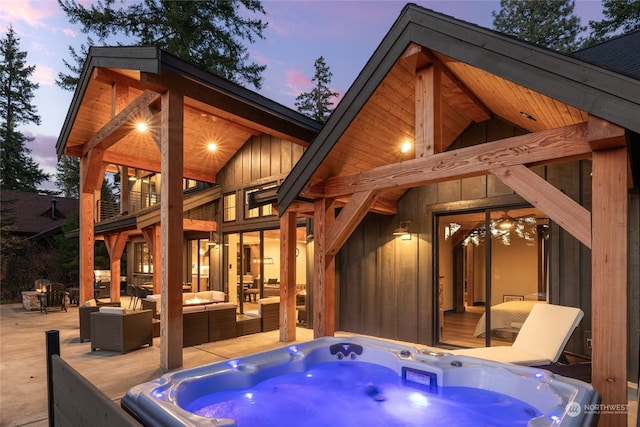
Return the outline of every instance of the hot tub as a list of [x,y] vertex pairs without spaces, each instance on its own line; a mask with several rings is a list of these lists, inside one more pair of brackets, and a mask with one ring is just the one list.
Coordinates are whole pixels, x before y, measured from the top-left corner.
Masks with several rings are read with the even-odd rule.
[[344,338],[328,337],[235,359],[169,373],[158,379],[132,387],[122,400],[122,406],[147,426],[230,426],[249,427],[287,425],[302,426],[448,426],[584,426],[595,425],[596,421],[586,408],[600,400],[597,392],[588,384],[538,369],[498,363],[399,345],[385,341],[355,336]]

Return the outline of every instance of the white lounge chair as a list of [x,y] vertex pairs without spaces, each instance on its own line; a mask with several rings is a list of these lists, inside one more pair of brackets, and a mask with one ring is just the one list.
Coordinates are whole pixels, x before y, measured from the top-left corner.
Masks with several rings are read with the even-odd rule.
[[578,308],[547,304],[535,304],[522,326],[512,346],[495,346],[456,350],[448,351],[456,355],[469,356],[499,362],[530,366],[539,366],[557,362],[567,342],[584,315],[583,311]]

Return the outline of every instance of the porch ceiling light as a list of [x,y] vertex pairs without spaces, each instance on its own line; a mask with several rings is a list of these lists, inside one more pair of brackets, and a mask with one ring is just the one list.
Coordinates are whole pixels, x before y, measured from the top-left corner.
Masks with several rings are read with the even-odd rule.
[[401,146],[401,151],[403,154],[408,152],[412,147],[412,143],[408,140],[406,140]]
[[217,144],[213,142],[209,142],[207,145],[207,147],[208,151],[213,152],[217,150]]
[[136,128],[139,132],[143,132],[147,131],[148,127],[146,123],[144,122],[137,122],[136,124]]

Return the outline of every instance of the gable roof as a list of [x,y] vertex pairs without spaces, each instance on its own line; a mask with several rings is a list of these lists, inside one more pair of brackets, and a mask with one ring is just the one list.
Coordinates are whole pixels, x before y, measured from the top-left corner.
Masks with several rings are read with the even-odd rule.
[[[277,195],[281,213],[307,188],[305,192],[328,177],[399,162],[404,159],[392,148],[400,138],[415,138],[415,83],[417,71],[434,64],[443,69],[442,96],[444,100],[442,111],[445,147],[473,121],[483,121],[493,116],[497,116],[527,131],[532,132],[585,122],[591,114],[636,132],[640,132],[640,83],[635,79],[583,61],[574,57],[557,53],[478,26],[461,21],[412,4],[407,4],[394,24],[318,135],[280,187]],[[386,197],[397,200],[404,192],[387,191]]]
[[[310,118],[227,80],[207,72],[156,47],[119,46],[115,47],[92,47],[89,52],[56,146],[58,156],[65,154],[78,157],[97,145],[103,151],[103,163],[121,165],[156,172],[160,171],[159,135],[154,132],[154,125],[160,123],[160,94],[175,90],[183,96],[184,177],[207,182],[216,182],[216,174],[245,142],[254,135],[268,134],[305,146],[314,138],[322,125]],[[151,132],[142,133],[134,131],[134,123],[141,119],[148,121]],[[217,143],[218,149],[212,153],[206,149],[209,142]],[[119,112],[114,116],[114,98]]]
[[53,231],[59,228],[64,224],[65,220],[77,215],[79,210],[79,202],[77,199],[38,194],[39,193],[24,192],[13,190],[7,190],[3,189],[1,193],[1,197],[3,208],[3,215],[16,220],[11,229],[13,233],[25,236],[32,236]]

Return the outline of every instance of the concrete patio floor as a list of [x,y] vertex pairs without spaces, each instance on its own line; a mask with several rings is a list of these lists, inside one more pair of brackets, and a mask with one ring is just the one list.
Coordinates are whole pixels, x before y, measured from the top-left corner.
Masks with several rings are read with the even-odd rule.
[[[160,367],[160,348],[159,338],[154,338],[154,346],[144,348],[125,354],[107,351],[91,352],[91,342],[80,343],[79,334],[78,308],[74,306],[68,308],[68,312],[53,310],[46,315],[37,311],[26,311],[21,304],[0,305],[0,426],[13,427],[21,426],[40,427],[48,426],[46,371],[46,330],[58,330],[60,335],[60,352],[62,358],[119,405],[120,398],[133,386],[160,377],[163,373]],[[279,330],[183,348],[183,368],[192,367],[288,345],[279,341]],[[297,341],[307,341],[313,338],[313,330],[297,328]],[[123,298],[122,305],[127,307],[128,299]]]
[[[71,306],[67,312],[55,310],[46,315],[36,311],[26,311],[21,304],[0,305],[0,427],[16,427],[20,426],[39,427],[48,426],[46,383],[45,332],[49,330],[58,330],[60,334],[60,356],[117,404],[130,387],[160,377],[163,373],[159,367],[160,359],[159,338],[154,338],[154,347],[146,347],[123,355],[108,351],[91,352],[91,342],[80,343],[79,334],[78,307]],[[183,348],[183,367],[187,368],[288,345],[279,341],[279,330]],[[629,386],[629,413],[628,426],[637,426],[637,388]],[[297,328],[297,342],[307,341],[313,338],[313,330]],[[127,297],[123,297],[122,305],[126,307],[128,303]],[[342,332],[335,335],[350,335]]]

